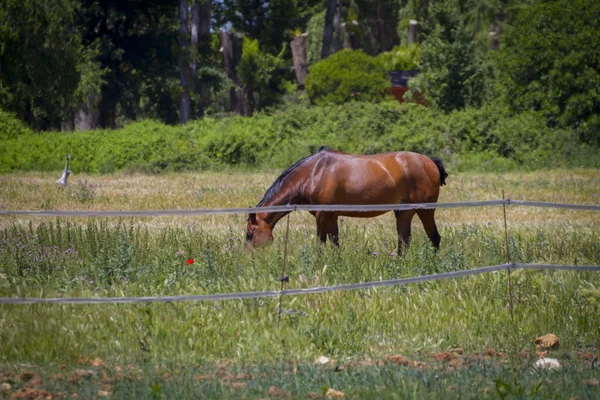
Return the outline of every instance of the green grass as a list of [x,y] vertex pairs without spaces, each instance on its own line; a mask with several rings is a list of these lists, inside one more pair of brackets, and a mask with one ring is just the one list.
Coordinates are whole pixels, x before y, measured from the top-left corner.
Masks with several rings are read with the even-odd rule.
[[[356,398],[491,397],[504,393],[544,398],[575,394],[581,398],[593,398],[598,390],[580,383],[598,373],[577,359],[578,352],[596,354],[600,339],[600,277],[598,273],[520,270],[512,273],[514,318],[510,317],[507,272],[499,272],[457,279],[396,287],[281,298],[282,315],[278,323],[279,299],[257,299],[244,301],[85,305],[4,305],[0,307],[0,367],[22,370],[22,365],[38,365],[50,375],[63,363],[71,371],[82,357],[103,359],[111,368],[133,364],[144,370],[138,381],[117,380],[113,386],[114,396],[148,398],[162,393],[165,398],[190,397],[197,390],[209,397],[266,397],[269,386],[277,386],[297,398],[330,386]],[[243,251],[244,215],[185,218],[57,219],[3,217],[0,223],[0,297],[66,297],[149,296],[278,290],[283,258],[283,224],[277,228],[273,245],[246,256]],[[505,249],[501,208],[438,211],[442,249],[435,253],[415,219],[411,248],[401,258],[395,254],[397,237],[392,215],[369,220],[347,219],[340,223],[340,248],[322,245],[315,240],[314,218],[303,212],[291,216],[287,261],[288,288],[323,286],[432,274],[505,263]],[[53,178],[46,175],[0,175],[0,202],[7,208],[39,208],[34,204],[49,202],[52,208],[77,209],[166,208],[177,206],[188,208],[247,205],[267,187],[274,176],[267,174],[213,174],[199,175],[89,177],[98,189],[90,198],[75,199],[70,192],[54,189]],[[516,262],[600,265],[600,221],[598,213],[508,207],[509,247],[512,259]],[[516,198],[598,204],[596,171],[556,172],[542,174],[458,175],[442,191],[442,202],[495,198],[500,186]],[[532,373],[536,337],[550,332],[559,335],[561,347],[551,353],[567,367],[554,375]],[[453,372],[431,356],[457,346],[466,350],[463,358],[492,349],[505,355],[492,365],[477,363]],[[223,363],[258,371],[258,379],[240,379],[246,384],[235,390],[216,377],[198,383],[194,377]],[[424,371],[376,364],[396,353],[426,362]],[[318,355],[336,359],[338,364],[359,363],[341,373],[311,366]],[[177,382],[157,378],[152,366],[159,365],[161,371],[180,365]],[[298,364],[306,367],[306,375],[267,373]],[[80,395],[92,398],[96,385],[83,380]],[[201,181],[203,196],[195,201],[188,198]],[[49,380],[47,386],[65,392],[64,383]],[[518,357],[525,350],[530,358]],[[152,188],[163,195],[153,196]]]

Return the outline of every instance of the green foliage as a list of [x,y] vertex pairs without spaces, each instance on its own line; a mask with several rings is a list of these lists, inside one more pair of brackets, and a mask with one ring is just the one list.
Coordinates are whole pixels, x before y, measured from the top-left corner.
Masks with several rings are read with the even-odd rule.
[[421,47],[421,73],[409,81],[410,90],[406,98],[414,98],[420,95],[424,96],[431,105],[445,111],[451,111],[470,106],[477,106],[481,105],[486,96],[485,70],[481,62],[477,59],[475,44],[472,33],[462,24],[456,10],[446,5],[435,9],[438,22],[435,30],[427,36]]
[[0,125],[16,128],[4,133],[6,140],[0,141],[0,172],[21,170],[60,171],[64,166],[64,157],[68,152],[72,157],[70,168],[75,172],[107,173],[125,169],[151,172],[214,169],[232,166],[286,168],[303,155],[310,154],[323,145],[351,153],[370,154],[389,151],[409,150],[442,157],[446,163],[453,163],[462,170],[488,170],[491,164],[503,170],[518,168],[536,169],[545,167],[576,166],[598,167],[600,149],[581,143],[573,130],[547,127],[542,114],[533,112],[512,115],[500,105],[489,105],[479,109],[471,108],[445,113],[413,104],[402,104],[393,101],[376,104],[356,102],[320,107],[292,106],[287,110],[268,115],[260,113],[252,117],[205,118],[182,127],[172,127],[150,120],[128,125],[123,129],[112,131],[102,130],[69,133],[53,132],[41,135],[31,133],[9,116]]
[[24,123],[11,114],[0,109],[0,139],[14,139],[20,136],[29,134],[33,133],[29,127]]
[[0,8],[0,63],[2,70],[0,77],[0,107],[14,113],[36,130],[56,129],[68,115],[71,107],[80,105],[77,92],[84,93],[89,82],[97,82],[101,74],[95,63],[89,56],[89,50],[84,48],[81,35],[73,28],[80,3],[72,0],[60,0],[48,2],[4,0]]
[[325,23],[325,10],[316,14],[307,22],[307,31],[308,35],[306,45],[306,61],[308,67],[321,60],[322,43]]
[[518,112],[525,110],[538,110],[543,112],[550,125],[574,128],[583,140],[600,146],[600,74],[598,68],[600,64],[600,2],[589,0],[568,1],[564,0],[556,0],[549,2],[543,2],[519,9],[513,28],[507,31],[498,58],[498,69],[501,76],[500,83],[503,87],[505,99],[512,109]]
[[253,40],[257,40],[267,53],[275,53],[292,39],[296,28],[305,26],[314,13],[321,10],[321,3],[317,0],[279,0],[275,1],[259,0],[225,0],[221,2],[215,2],[217,9],[214,15],[217,21],[217,27],[226,24],[231,24],[234,29]]
[[421,58],[419,45],[415,44],[412,44],[408,46],[396,46],[390,51],[382,53],[378,56],[382,64],[387,71],[404,70],[418,70],[420,67],[420,58]]
[[378,102],[390,97],[390,91],[391,83],[387,72],[379,60],[369,56],[361,51],[347,50],[342,50],[315,64],[310,69],[305,84],[308,95],[312,102],[319,105],[328,104],[342,104],[349,101]]
[[285,63],[283,58],[286,49],[285,45],[281,52],[276,56],[264,52],[260,50],[258,41],[244,37],[242,55],[240,62],[237,68],[238,75],[242,83],[252,88],[254,95],[257,95],[256,104],[256,109],[260,110],[272,105],[279,99],[284,91],[283,75],[278,72],[285,68]]

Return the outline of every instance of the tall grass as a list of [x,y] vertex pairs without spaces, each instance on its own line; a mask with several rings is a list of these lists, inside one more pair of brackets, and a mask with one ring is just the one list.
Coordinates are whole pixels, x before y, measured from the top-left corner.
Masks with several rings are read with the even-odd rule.
[[[170,304],[77,306],[59,305],[3,306],[1,337],[3,361],[28,360],[38,362],[75,360],[83,354],[126,362],[165,358],[190,361],[198,358],[252,360],[277,359],[310,359],[322,354],[335,357],[378,356],[392,352],[410,353],[439,351],[451,345],[477,351],[490,347],[507,352],[510,336],[516,337],[521,349],[529,347],[534,337],[550,330],[562,336],[564,347],[574,349],[599,342],[600,277],[593,273],[515,271],[513,277],[517,324],[512,324],[507,311],[507,284],[505,272],[462,279],[389,288],[283,298],[283,324],[277,324],[277,298],[215,303],[174,303]],[[207,232],[200,226],[174,227],[153,232],[136,227],[131,220],[110,227],[106,221],[92,221],[84,226],[59,221],[26,228],[16,225],[0,230],[2,277],[0,292],[1,296],[143,296],[276,290],[281,269],[283,240],[280,235],[273,245],[250,256],[244,255],[242,237],[231,232]],[[461,225],[442,229],[443,249],[436,253],[421,232],[416,232],[411,248],[405,255],[397,257],[395,236],[391,228],[376,232],[341,226],[342,245],[339,249],[317,243],[311,230],[304,228],[291,230],[288,259],[289,287],[341,284],[446,272],[505,262],[503,233],[493,226]],[[596,229],[554,225],[549,228],[519,228],[508,237],[513,261],[598,265],[600,261],[600,232]]]
[[[384,358],[394,353],[427,360],[430,354],[461,346],[468,354],[491,349],[507,354],[535,353],[534,339],[545,333],[557,333],[562,347],[553,353],[564,362],[579,352],[595,352],[600,340],[600,275],[592,272],[574,272],[521,270],[512,272],[514,315],[509,314],[507,272],[395,287],[292,297],[214,302],[82,305],[0,305],[0,365],[73,365],[82,357],[99,357],[111,366],[132,364],[149,366],[140,384],[119,383],[121,390],[152,398],[152,366],[203,366],[225,361],[264,371],[278,364],[307,363],[322,355],[344,362]],[[149,296],[277,290],[283,261],[284,223],[276,228],[274,244],[247,256],[243,251],[244,215],[185,218],[55,219],[4,217],[0,224],[0,297],[70,297]],[[413,242],[404,256],[396,255],[397,236],[391,214],[373,220],[345,219],[340,222],[340,248],[317,243],[313,217],[300,213],[291,215],[287,261],[288,289],[390,279],[468,269],[505,262],[505,243],[499,208],[438,211],[442,241],[441,250],[434,251],[416,220],[413,229]],[[108,176],[94,179],[98,189],[92,199],[80,201],[65,191],[54,189],[51,176],[14,175],[1,177],[0,201],[9,207],[35,208],[40,203],[61,204],[67,209],[153,208],[215,206],[220,200],[231,207],[260,194],[260,187],[267,187],[273,175],[251,174],[238,175],[212,174],[201,176],[132,177]],[[509,251],[516,262],[600,265],[600,219],[595,213],[529,209],[509,207]],[[490,373],[505,383],[498,387],[488,378],[479,386],[475,371],[460,379],[448,376],[446,387],[426,384],[434,376],[384,368],[332,376],[326,383],[317,370],[309,373],[304,380],[283,373],[248,384],[239,396],[266,394],[265,385],[275,384],[298,396],[317,390],[317,386],[354,385],[353,395],[390,397],[393,392],[419,397],[442,395],[456,398],[467,391],[446,389],[460,381],[495,395],[502,391],[534,390],[535,378],[511,379],[508,369]],[[598,177],[593,170],[562,174],[456,175],[442,192],[443,202],[495,198],[498,187],[506,187],[509,194],[529,199],[594,203]],[[237,396],[235,388],[210,383],[188,386],[196,371],[180,371],[182,386],[178,389],[165,380],[157,383],[166,397],[202,386],[208,397]],[[362,385],[370,374],[380,375],[381,389]],[[190,201],[189,197],[201,181],[202,198]],[[151,189],[159,187],[161,195],[154,197]],[[554,386],[544,384],[546,394]]]

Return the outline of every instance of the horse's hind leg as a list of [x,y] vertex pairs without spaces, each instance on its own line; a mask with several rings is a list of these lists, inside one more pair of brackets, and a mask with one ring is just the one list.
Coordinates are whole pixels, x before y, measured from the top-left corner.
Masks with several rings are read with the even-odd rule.
[[317,212],[315,216],[317,224],[317,233],[321,241],[321,242],[325,243],[328,237],[334,245],[339,246],[338,229],[337,217],[334,213],[321,212]]
[[435,248],[435,249],[439,249],[441,239],[434,219],[435,209],[425,209],[421,210],[418,210],[417,213],[423,224],[426,233],[431,242]]
[[396,220],[396,224],[398,235],[398,254],[402,253],[408,246],[410,242],[411,234],[411,222],[415,212],[414,210],[409,210],[401,211],[395,210],[394,212]]

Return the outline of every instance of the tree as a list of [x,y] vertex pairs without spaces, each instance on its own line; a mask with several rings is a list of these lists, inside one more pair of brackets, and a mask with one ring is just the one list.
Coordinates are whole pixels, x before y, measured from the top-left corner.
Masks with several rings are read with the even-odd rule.
[[237,72],[237,68],[241,60],[243,44],[243,36],[237,33],[220,31],[221,45],[224,67],[227,74],[231,81],[230,94],[230,104],[229,111],[243,115],[244,113],[243,95],[240,91],[241,83]]
[[191,30],[191,45],[193,50],[192,73],[195,82],[200,95],[200,100],[198,106],[198,117],[204,116],[204,109],[206,101],[206,86],[205,82],[197,77],[198,70],[197,65],[198,60],[196,55],[209,52],[210,27],[211,9],[212,0],[196,0],[192,9]]
[[189,30],[188,9],[189,5],[187,0],[180,0],[179,13],[179,38],[180,60],[179,64],[180,70],[180,82],[181,90],[179,104],[179,120],[180,124],[186,124],[191,115],[190,94],[190,88],[192,77],[191,59],[189,49],[190,32]]
[[336,12],[336,8],[337,0],[327,0],[326,6],[325,19],[325,23],[323,31],[323,35],[321,51],[321,59],[327,58],[331,53],[331,45],[333,40],[334,26],[334,16]]
[[[285,46],[276,57],[260,50],[258,41],[246,38],[244,38],[242,54],[240,62],[237,69],[240,81],[244,86],[244,115],[252,115],[255,109],[263,109],[274,104],[281,95],[283,91],[281,74],[277,73],[284,67],[284,58]],[[256,99],[255,94],[257,94],[258,100]]]
[[464,23],[456,9],[447,5],[432,8],[436,24],[435,28],[426,37],[421,46],[420,57],[421,73],[409,81],[409,91],[404,98],[416,98],[420,95],[425,95],[428,102],[434,106],[446,111],[456,110],[469,106],[479,106],[485,100],[487,93],[486,88],[485,69],[481,61],[477,58],[474,34]]
[[285,43],[294,37],[297,29],[303,30],[307,22],[317,9],[321,7],[322,0],[224,0],[215,4],[218,8],[215,14],[217,26],[231,25],[233,30],[259,42],[264,51],[271,54],[277,54]]
[[80,6],[78,1],[70,0],[58,0],[50,2],[40,2],[32,0],[1,0],[0,5],[0,106],[4,109],[13,112],[21,119],[37,130],[59,129],[63,121],[71,117],[72,110],[79,108],[102,83],[102,69],[94,58],[95,46],[84,47],[81,36],[75,26],[76,16]]
[[574,128],[583,140],[589,143],[600,144],[600,34],[600,3],[593,0],[556,0],[549,2],[544,2],[518,10],[512,28],[506,32],[498,57],[497,66],[506,101],[513,111],[536,110],[544,113],[549,125]]
[[97,43],[98,54],[95,59],[106,72],[99,96],[98,110],[100,115],[99,126],[107,128],[114,128],[118,125],[117,118],[123,121],[146,117],[159,119],[167,123],[174,124],[178,122],[179,87],[178,26],[178,15],[179,1],[173,0],[82,0],[76,25],[83,37],[83,42],[86,47]]

